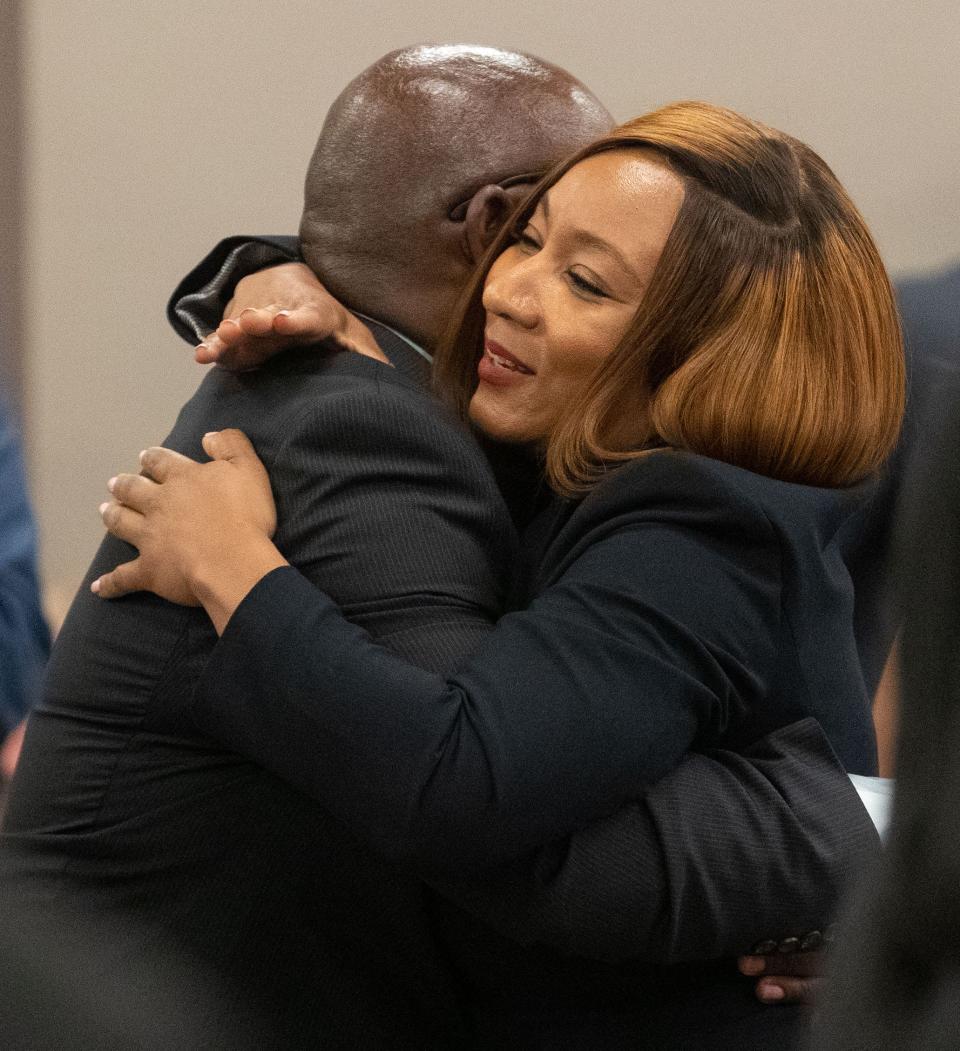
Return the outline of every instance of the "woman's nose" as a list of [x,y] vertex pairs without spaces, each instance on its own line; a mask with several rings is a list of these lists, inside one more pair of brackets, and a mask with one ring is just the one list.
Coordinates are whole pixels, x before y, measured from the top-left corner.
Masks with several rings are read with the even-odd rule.
[[540,318],[540,308],[536,277],[530,264],[532,260],[528,259],[505,265],[495,265],[488,276],[483,292],[482,303],[486,311],[513,321],[525,328],[535,328]]

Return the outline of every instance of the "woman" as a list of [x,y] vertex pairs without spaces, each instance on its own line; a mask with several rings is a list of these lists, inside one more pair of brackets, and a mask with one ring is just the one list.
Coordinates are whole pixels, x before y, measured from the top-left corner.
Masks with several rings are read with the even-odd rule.
[[[903,367],[896,318],[885,273],[862,221],[823,161],[792,139],[714,107],[681,103],[631,122],[573,158],[538,185],[475,279],[452,337],[437,357],[438,384],[480,429],[498,440],[526,444],[541,454],[555,498],[539,519],[540,548],[528,608],[502,619],[475,656],[447,681],[413,668],[377,647],[299,578],[268,540],[271,496],[247,453],[236,471],[195,472],[208,537],[145,549],[141,510],[175,500],[174,489],[122,475],[113,491],[127,508],[106,513],[111,529],[181,576],[175,592],[203,602],[224,639],[198,696],[198,718],[214,734],[246,719],[249,754],[280,736],[313,758],[299,765],[300,785],[384,851],[457,867],[514,856],[615,809],[671,768],[688,748],[741,743],[806,714],[818,717],[848,768],[869,772],[873,762],[872,730],[852,636],[852,597],[843,561],[843,529],[870,497],[869,473],[886,457],[896,437],[903,401]],[[243,664],[251,697],[272,696],[268,709],[216,695],[217,664],[225,659]],[[269,653],[279,635],[300,644],[296,668],[271,666]],[[164,453],[152,450],[145,465],[158,476],[169,472]],[[240,520],[226,559],[216,537]]]

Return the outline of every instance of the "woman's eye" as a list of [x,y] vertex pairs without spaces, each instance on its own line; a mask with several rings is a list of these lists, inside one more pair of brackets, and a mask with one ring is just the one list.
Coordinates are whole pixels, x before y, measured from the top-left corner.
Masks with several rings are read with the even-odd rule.
[[534,251],[539,250],[541,246],[538,239],[529,228],[525,228],[517,233],[516,238],[516,243],[527,250]]
[[568,271],[570,279],[575,288],[579,291],[598,298],[607,298],[607,292],[575,271]]

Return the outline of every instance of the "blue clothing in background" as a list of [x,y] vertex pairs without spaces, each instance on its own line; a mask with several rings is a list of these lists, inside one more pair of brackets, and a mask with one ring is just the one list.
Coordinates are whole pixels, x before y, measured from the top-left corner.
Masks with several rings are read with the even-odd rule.
[[18,724],[26,714],[36,694],[41,671],[48,655],[50,642],[48,629],[41,611],[36,561],[36,531],[28,500],[25,474],[18,440],[5,413],[0,408],[0,739]]

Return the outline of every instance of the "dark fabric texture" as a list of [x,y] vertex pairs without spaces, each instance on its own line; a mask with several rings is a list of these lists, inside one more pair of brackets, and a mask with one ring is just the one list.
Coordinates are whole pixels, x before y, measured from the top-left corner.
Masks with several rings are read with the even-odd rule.
[[858,644],[868,690],[874,694],[902,616],[891,566],[898,556],[894,548],[894,525],[900,509],[905,479],[909,476],[912,464],[930,457],[938,444],[942,415],[942,392],[955,386],[960,369],[960,267],[955,266],[936,275],[902,280],[896,286],[905,341],[907,372],[907,400],[902,432],[897,447],[882,471],[869,524],[855,539],[849,560],[857,595],[855,615]]
[[[782,483],[691,454],[662,451],[624,467],[580,504],[564,506],[540,567],[538,592],[528,608],[504,616],[453,676],[436,676],[383,650],[290,566],[274,571],[253,588],[228,625],[199,683],[193,710],[200,725],[215,738],[281,774],[325,805],[387,854],[424,861],[449,871],[507,859],[625,806],[674,767],[689,748],[741,747],[776,728],[809,716],[817,717],[843,764],[856,772],[873,773],[875,754],[869,704],[856,656],[852,627],[853,592],[837,539],[850,518],[864,513],[873,485],[830,491]],[[276,699],[265,711],[260,699],[269,688]]]
[[898,533],[898,577],[905,615],[901,645],[901,712],[897,759],[897,789],[887,849],[859,890],[843,923],[821,1021],[811,1046],[826,1051],[866,1049],[884,1051],[946,1051],[960,1046],[960,769],[960,668],[957,649],[960,636],[960,298],[960,268],[928,282],[918,282],[904,300],[905,324],[916,359],[934,381],[924,389],[925,440],[910,460]]
[[[823,723],[846,764],[869,772],[875,759],[869,710],[852,631],[853,594],[837,540],[850,516],[863,513],[871,488],[838,492],[789,486],[698,457],[663,452],[624,470],[616,485],[575,507],[558,507],[541,569],[542,592],[527,610],[507,615],[451,677],[443,679],[387,655],[293,568],[278,569],[263,579],[237,610],[211,658],[195,696],[195,717],[207,732],[316,797],[384,854],[442,873],[475,872],[616,811],[656,781],[690,748],[744,747],[760,734],[812,714]],[[629,1034],[646,1033],[651,1046],[667,1046],[680,1030],[691,1046],[708,1046],[713,1024],[702,1003],[723,1004],[736,1031],[762,1040],[768,1024],[749,983],[732,976],[730,962],[665,966],[589,963],[535,945],[546,937],[580,951],[590,946],[592,914],[612,892],[594,890],[587,901],[547,878],[541,913],[528,912],[529,948],[494,937],[440,902],[450,955],[469,978],[469,1000],[484,1047],[547,1046],[571,1031],[595,1031],[601,1046],[630,1046]],[[559,857],[581,887],[632,878],[622,814],[598,834],[609,855],[582,839]],[[683,925],[728,913],[694,885]],[[712,813],[691,837],[664,841],[669,852],[710,851]],[[750,829],[737,796],[722,792],[736,814],[733,835]],[[522,939],[508,905],[493,923]],[[841,800],[815,801],[828,821]],[[559,886],[564,905],[552,911],[548,891]],[[871,831],[856,844],[867,852],[877,844]],[[708,934],[699,943],[709,956],[716,945]],[[754,933],[772,933],[759,913]],[[628,937],[610,939],[615,957]],[[609,919],[592,944],[616,928]],[[269,688],[274,700],[266,711],[260,699]],[[763,831],[783,835],[766,820]],[[696,883],[695,866],[683,870]]]
[[[433,933],[424,886],[374,855],[316,805],[278,779],[199,734],[190,719],[190,696],[217,638],[203,610],[179,608],[142,593],[106,604],[88,592],[91,579],[134,554],[132,548],[107,537],[83,583],[55,647],[42,703],[31,719],[0,842],[0,889],[23,909],[75,905],[81,921],[92,916],[115,920],[124,934],[90,948],[91,954],[127,964],[181,956],[221,975],[228,992],[212,999],[202,1046],[226,1047],[241,1008],[269,1020],[277,1047],[373,1048],[461,1046],[463,1035],[458,990]],[[303,350],[254,373],[211,372],[181,414],[167,445],[200,459],[200,437],[210,428],[245,428],[269,467],[280,513],[278,544],[308,575],[321,572],[352,616],[397,653],[435,670],[449,669],[503,607],[517,543],[486,462],[470,438],[397,371],[360,357]],[[387,332],[378,333],[388,354],[399,358],[412,352]]]
[[[862,821],[852,787],[836,782],[837,763],[816,721],[808,719],[771,734],[739,754],[723,749],[688,756],[677,769],[650,789],[642,804],[634,805],[539,853],[534,865],[507,865],[479,883],[460,881],[437,885],[507,938],[526,945],[547,943],[567,954],[605,961],[689,962],[726,958],[765,940],[781,941],[822,927],[825,915],[823,889],[832,901],[844,888],[844,881],[877,852],[875,830]],[[695,821],[690,817],[691,798],[700,801]]]

